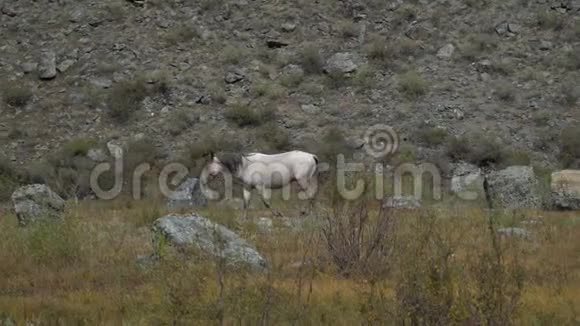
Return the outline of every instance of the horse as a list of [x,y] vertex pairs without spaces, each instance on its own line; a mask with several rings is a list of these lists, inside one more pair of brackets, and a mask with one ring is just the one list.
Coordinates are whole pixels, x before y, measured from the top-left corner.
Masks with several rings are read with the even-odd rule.
[[310,200],[310,209],[312,209],[314,196],[317,190],[318,158],[313,154],[301,151],[296,150],[277,154],[247,153],[225,153],[219,154],[209,153],[209,162],[206,166],[206,171],[211,178],[222,173],[230,173],[233,178],[242,184],[243,192],[243,218],[247,218],[247,212],[252,190],[256,190],[261,193],[262,202],[267,209],[271,210],[274,215],[283,216],[277,211],[272,210],[270,203],[272,189],[282,189],[285,195],[289,195],[291,182],[296,182],[302,191],[301,197]]

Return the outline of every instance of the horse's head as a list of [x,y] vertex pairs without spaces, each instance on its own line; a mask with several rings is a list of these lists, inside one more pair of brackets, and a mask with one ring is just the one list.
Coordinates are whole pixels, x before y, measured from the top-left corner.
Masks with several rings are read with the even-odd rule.
[[224,167],[222,163],[219,159],[215,154],[214,152],[212,152],[208,153],[207,171],[210,177],[214,177],[224,171]]

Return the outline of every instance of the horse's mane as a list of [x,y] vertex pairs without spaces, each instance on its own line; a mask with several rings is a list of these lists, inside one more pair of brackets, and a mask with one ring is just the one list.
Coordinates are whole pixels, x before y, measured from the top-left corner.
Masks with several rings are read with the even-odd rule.
[[233,152],[223,152],[225,153],[220,153],[216,155],[221,163],[222,164],[231,172],[229,173],[236,173],[241,166],[243,162],[242,159],[247,156],[252,155],[252,154],[241,153]]

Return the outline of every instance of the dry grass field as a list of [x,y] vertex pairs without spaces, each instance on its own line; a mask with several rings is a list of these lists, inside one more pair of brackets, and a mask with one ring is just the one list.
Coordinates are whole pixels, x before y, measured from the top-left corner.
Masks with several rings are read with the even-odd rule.
[[[225,266],[222,262],[199,255],[179,255],[163,245],[153,246],[150,224],[166,212],[158,202],[113,201],[69,203],[64,223],[19,228],[14,215],[0,217],[0,321],[11,319],[19,325],[189,325],[193,324],[252,325],[378,324],[429,325],[578,325],[580,321],[580,219],[579,213],[532,211],[504,213],[490,213],[481,209],[431,209],[382,213],[370,203],[351,204],[350,210],[345,203],[334,204],[339,208],[328,211],[318,208],[319,220],[306,221],[301,228],[284,227],[276,221],[268,233],[252,222],[238,223],[238,211],[211,206],[199,213],[236,231],[256,247],[269,262],[269,272],[260,273]],[[529,230],[529,237],[500,234],[499,227],[519,227]],[[155,253],[161,258],[152,265],[137,264],[137,256]],[[252,216],[269,216],[269,212],[255,211]]]

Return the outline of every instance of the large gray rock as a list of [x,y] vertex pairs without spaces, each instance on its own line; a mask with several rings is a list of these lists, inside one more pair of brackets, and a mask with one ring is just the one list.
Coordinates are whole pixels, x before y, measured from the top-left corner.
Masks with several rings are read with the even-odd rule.
[[461,199],[470,201],[472,200],[485,199],[484,182],[484,177],[482,171],[478,166],[471,164],[462,162],[462,163],[453,164],[451,167],[452,178],[451,176],[451,191]]
[[455,49],[455,46],[452,44],[446,44],[446,45],[439,49],[436,55],[438,59],[448,59],[452,57],[454,53]]
[[14,191],[11,197],[18,220],[20,225],[24,226],[36,221],[47,220],[57,220],[62,219],[62,215],[64,211],[65,202],[60,196],[51,190],[48,186],[41,184],[34,184],[21,187]]
[[196,207],[203,207],[207,206],[208,202],[207,198],[202,192],[200,185],[199,178],[188,178],[175,190],[171,194],[168,199],[168,206],[171,208]]
[[330,57],[327,61],[325,67],[325,71],[328,72],[353,73],[352,72],[356,71],[360,63],[360,59],[355,54],[346,52],[340,52],[342,53],[337,53]]
[[518,236],[526,239],[530,239],[531,237],[530,232],[524,229],[515,227],[509,227],[505,228],[499,228],[497,231],[498,234],[505,236]]
[[213,257],[218,257],[224,259],[227,265],[234,266],[244,265],[258,270],[262,270],[266,268],[267,264],[264,258],[247,242],[232,231],[221,225],[215,223],[205,218],[195,214],[177,215],[174,214],[163,217],[155,221],[153,227],[153,232],[166,238],[169,243],[178,248],[199,250],[203,253]]
[[387,208],[404,209],[416,209],[421,207],[420,201],[413,196],[393,196],[387,198],[383,204],[383,207]]
[[56,61],[56,55],[54,51],[48,50],[44,50],[41,54],[38,67],[39,79],[52,79],[57,76]]
[[580,210],[580,170],[563,170],[552,173],[551,178],[551,196],[552,206],[557,209],[563,209]]
[[539,191],[539,185],[532,167],[526,166],[512,166],[502,170],[493,172],[487,175],[486,180],[486,190],[490,206],[494,208],[516,209],[521,208],[540,208],[542,204],[541,197]]

